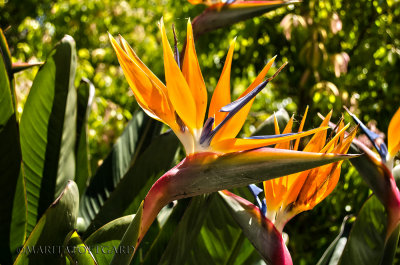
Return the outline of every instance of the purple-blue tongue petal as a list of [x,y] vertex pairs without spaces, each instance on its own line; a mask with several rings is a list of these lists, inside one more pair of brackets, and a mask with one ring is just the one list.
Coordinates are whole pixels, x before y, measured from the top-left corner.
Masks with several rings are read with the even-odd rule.
[[258,195],[263,192],[263,189],[259,188],[257,185],[254,184],[248,185],[248,188],[254,197],[256,203],[258,208],[260,209],[264,216],[265,216],[266,212],[266,201],[267,200],[263,199],[262,202],[258,196]]
[[254,197],[258,197],[258,196],[262,191],[263,193],[263,189],[259,188],[258,186],[254,184],[250,184],[249,186],[248,184],[248,187],[250,191],[253,195]]
[[236,100],[221,108],[220,112],[232,112],[236,113],[242,108],[250,101],[260,92],[261,92],[263,88],[267,85],[270,80],[271,79],[268,79],[264,81],[246,95]]

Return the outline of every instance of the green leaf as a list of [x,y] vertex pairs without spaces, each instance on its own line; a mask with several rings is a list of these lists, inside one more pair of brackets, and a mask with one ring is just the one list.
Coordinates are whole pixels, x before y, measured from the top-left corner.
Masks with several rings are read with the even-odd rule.
[[9,79],[4,59],[0,52],[0,130],[4,127],[7,122],[14,113],[14,109],[13,105],[11,92]]
[[40,69],[36,76],[24,107],[20,125],[20,137],[27,193],[28,207],[28,234],[31,232],[37,221],[54,199],[61,191],[67,180],[75,179],[75,161],[74,152],[76,129],[76,92],[74,84],[76,61],[75,41],[69,36],[65,36],[51,53],[45,64]]
[[[144,238],[138,250],[140,254],[135,256],[132,264],[192,264],[245,264],[250,264],[261,259],[248,240],[242,235],[241,230],[238,226],[232,219],[226,208],[216,194],[212,194],[209,196],[201,196],[177,201],[176,205],[171,210],[170,206],[166,206],[160,213],[157,218],[161,225],[161,229],[156,237],[150,237],[154,224]],[[170,211],[165,222],[159,218],[166,212]],[[152,245],[148,250],[145,246],[149,243]]]
[[97,265],[97,263],[93,255],[90,250],[83,242],[76,231],[75,230],[70,232],[67,236],[65,240],[64,247],[64,252],[67,258],[69,259],[72,264],[87,265]]
[[77,91],[77,115],[76,138],[77,140],[75,146],[76,163],[75,180],[78,186],[81,195],[82,195],[87,185],[88,178],[91,175],[90,170],[89,156],[87,131],[88,131],[87,125],[87,121],[90,111],[95,91],[94,85],[90,81],[86,79],[82,79]]
[[384,249],[386,232],[387,215],[385,209],[376,196],[371,196],[366,202],[361,209],[354,224],[340,260],[338,264],[343,265],[365,264],[366,265],[377,265],[381,264],[382,257]]
[[[143,112],[139,111],[134,116],[127,126],[125,130],[114,146],[112,151],[104,161],[92,179],[85,193],[81,202],[80,215],[85,221],[85,227],[90,226],[86,234],[93,232],[95,228],[103,225],[110,221],[123,215],[128,208],[136,210],[141,201],[150,187],[161,173],[169,169],[173,160],[178,145],[178,141],[175,135],[170,132],[162,135],[158,135],[161,124],[148,117]],[[138,199],[140,193],[142,197]],[[131,205],[134,200],[135,205]]]
[[[185,199],[183,200],[179,200],[175,206],[171,209],[171,213],[166,217],[166,221],[162,224],[161,228],[158,232],[156,238],[151,238],[149,243],[151,244],[150,248],[143,254],[143,261],[139,260],[138,254],[134,260],[134,264],[146,264],[150,265],[153,264],[157,264],[160,260],[170,240],[181,221],[184,214],[189,208],[189,203],[192,199]],[[149,232],[143,240],[143,244],[141,244],[139,250],[142,251],[148,240],[149,234],[151,234],[152,226]],[[159,213],[158,217],[162,216],[164,212],[168,210],[169,206],[167,206]]]
[[143,211],[143,202],[139,207],[138,211],[136,212],[135,216],[130,224],[123,237],[113,258],[110,265],[129,265],[133,257],[134,253],[134,247],[138,239],[141,223]]
[[348,239],[349,233],[355,218],[354,217],[346,216],[343,221],[341,227],[340,231],[338,235],[332,242],[326,250],[321,258],[318,262],[317,265],[335,265],[338,263]]
[[193,198],[173,234],[163,254],[161,259],[157,264],[183,264],[187,260],[190,255],[189,249],[193,249],[194,244],[209,210],[210,205],[212,201],[213,195],[209,196],[206,195]]
[[389,264],[393,264],[395,259],[396,252],[399,240],[400,232],[400,225],[397,225],[397,226],[387,240],[385,244],[383,255],[382,259],[380,263],[382,265]]
[[[254,136],[259,135],[275,135],[274,116],[274,115],[271,115],[262,123],[261,124],[253,134]],[[282,108],[283,109],[278,109],[280,110],[275,113],[274,113],[276,117],[279,125],[279,128],[285,128],[285,127],[288,122],[290,118],[289,115],[286,110]]]
[[1,54],[3,58],[8,73],[12,73],[9,70],[11,69],[12,63],[12,59],[11,55],[6,38],[2,29],[0,29],[0,46]]
[[62,246],[65,239],[69,232],[75,228],[79,204],[79,192],[76,184],[72,181],[68,181],[67,185],[60,195],[50,206],[41,217],[38,223],[32,231],[24,245],[14,264],[16,265],[25,264],[59,264],[65,262],[65,258],[62,254],[63,250]]
[[[16,103],[16,98],[12,80],[13,80],[12,67],[12,58],[4,32],[0,28],[0,53],[2,57],[3,63],[5,67],[8,76],[9,88],[11,92],[12,102],[12,104],[15,109]],[[6,80],[2,77],[3,78],[0,80],[0,84]]]
[[[0,195],[0,201],[2,202],[0,206],[0,264],[7,264],[12,263],[12,257],[17,254],[16,249],[23,245],[25,239],[26,221],[26,196],[23,181],[23,176],[21,170],[21,151],[19,139],[19,131],[12,99],[9,80],[4,60],[2,55],[0,55],[0,148],[0,166],[1,170],[0,179],[0,184],[2,188]],[[1,37],[3,37],[1,30],[0,32]]]
[[109,264],[113,257],[114,252],[107,251],[115,247],[116,248],[119,246],[120,242],[132,221],[135,215],[130,215],[121,217],[110,222],[98,229],[85,240],[85,244],[92,250],[92,252],[99,264]]
[[207,215],[199,234],[194,240],[196,240],[195,244],[191,249],[187,264],[223,264],[227,265],[232,264],[251,264],[262,261],[260,256],[251,244],[246,238],[226,207],[223,201],[217,194],[213,194],[213,199],[207,213]]

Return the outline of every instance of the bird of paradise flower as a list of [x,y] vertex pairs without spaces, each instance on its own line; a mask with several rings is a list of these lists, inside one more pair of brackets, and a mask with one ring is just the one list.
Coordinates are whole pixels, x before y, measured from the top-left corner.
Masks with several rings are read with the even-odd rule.
[[[222,197],[229,207],[233,217],[242,228],[244,233],[249,239],[262,256],[269,264],[284,265],[292,265],[292,260],[290,254],[283,240],[282,235],[283,229],[287,222],[299,213],[312,209],[332,192],[338,183],[342,161],[338,162],[263,182],[264,190],[261,189],[255,185],[250,185],[250,189],[256,200],[256,205],[226,190],[220,192]],[[355,136],[357,131],[355,128],[345,139],[344,135],[350,124],[345,125],[342,119],[337,127],[337,133],[330,141],[326,143],[327,132],[323,131],[317,132],[303,149],[303,151],[326,153],[347,153],[351,143]],[[299,146],[299,139],[297,139],[293,145],[290,141],[277,144],[274,148],[297,150]],[[291,133],[293,122],[293,116],[292,116],[282,133]],[[324,120],[320,126],[328,126],[332,113],[331,111]],[[299,132],[302,131],[306,117],[308,108],[300,124]],[[275,133],[280,135],[278,121],[275,118]],[[258,197],[263,191],[266,197],[262,200]]]
[[120,44],[110,35],[111,42],[127,80],[140,107],[150,116],[168,125],[180,140],[186,152],[186,158],[176,166],[163,175],[151,188],[138,212],[143,210],[143,214],[133,220],[140,229],[137,241],[137,246],[163,206],[173,200],[251,184],[349,158],[350,156],[342,154],[326,154],[266,148],[266,146],[285,142],[326,130],[326,126],[303,132],[243,139],[236,137],[245,121],[255,97],[279,72],[285,64],[270,78],[264,79],[276,58],[271,59],[251,84],[236,101],[231,102],[230,85],[230,74],[235,40],[230,46],[223,70],[212,97],[208,111],[208,117],[204,123],[207,105],[207,93],[195,49],[192,25],[189,19],[187,26],[186,47],[181,67],[176,41],[175,45],[175,56],[168,42],[163,20],[159,23],[162,39],[166,85],[162,83],[140,59],[126,41],[121,37]]

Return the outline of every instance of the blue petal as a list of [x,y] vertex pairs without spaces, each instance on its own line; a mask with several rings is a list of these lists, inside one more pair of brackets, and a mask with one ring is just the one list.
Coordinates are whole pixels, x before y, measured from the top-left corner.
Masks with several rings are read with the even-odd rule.
[[202,142],[200,139],[200,144],[210,145],[212,139],[215,135],[225,124],[228,121],[247,103],[253,98],[267,85],[270,80],[271,79],[267,79],[267,80],[263,82],[245,96],[227,105],[220,110],[220,111],[225,112],[229,112],[227,116],[208,134],[207,138],[204,138]]
[[260,210],[263,214],[264,216],[266,213],[266,202],[264,198],[262,201],[261,201],[258,196],[259,194],[263,192],[263,189],[259,188],[257,185],[253,184],[249,185],[248,184],[248,188],[254,197],[255,203],[256,205]]
[[221,108],[220,112],[234,112],[236,113],[242,108],[250,101],[260,92],[261,92],[263,88],[267,85],[270,80],[268,79],[264,81],[246,95],[236,100]]
[[212,130],[213,122],[214,124],[214,119],[213,117],[209,117],[206,121],[203,127],[203,129],[200,138],[200,144],[201,144],[206,141],[206,140],[209,136]]
[[255,197],[257,197],[262,191],[263,193],[263,189],[259,188],[257,185],[253,184],[249,185],[248,186],[248,187],[250,191],[253,195]]
[[266,201],[265,197],[262,201],[262,206],[261,204],[262,208],[261,206],[261,211],[265,217],[267,209],[266,205]]
[[241,98],[225,106],[220,109],[220,112],[229,112],[225,118],[210,132],[207,137],[202,140],[204,141],[200,141],[200,144],[208,145],[210,144],[212,139],[215,135],[225,124],[228,121],[241,109],[255,97],[258,93],[262,91],[271,80],[277,76],[282,69],[286,66],[287,62],[286,62],[275,72],[273,76],[270,77],[261,83],[255,88],[247,94]]

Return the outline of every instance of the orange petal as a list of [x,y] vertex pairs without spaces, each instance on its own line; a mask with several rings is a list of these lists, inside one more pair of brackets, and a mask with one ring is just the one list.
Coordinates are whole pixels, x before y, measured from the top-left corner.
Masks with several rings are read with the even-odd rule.
[[327,143],[323,149],[321,149],[320,153],[330,153],[333,149],[338,141],[338,139],[340,140],[344,135],[346,130],[349,128],[350,124],[349,122],[346,126],[342,127],[342,129]]
[[212,5],[214,2],[218,2],[219,1],[205,0],[188,0],[192,5],[203,4],[207,5],[208,6]]
[[140,59],[131,47],[127,42],[122,36],[119,36],[120,42],[122,46],[122,48],[132,61],[136,63],[146,74],[149,78],[151,78],[154,83],[163,90],[164,94],[168,95],[166,87],[158,78]]
[[231,102],[230,83],[230,77],[232,60],[236,38],[231,42],[231,43],[225,62],[221,75],[213,94],[210,104],[209,108],[208,117],[215,117],[214,124],[217,125],[224,119],[227,113],[220,112],[220,109]]
[[285,206],[290,204],[296,200],[302,187],[308,176],[311,170],[308,170],[304,171],[287,176],[289,181],[288,186],[288,192],[283,204],[285,208]]
[[336,167],[330,175],[328,180],[327,183],[325,191],[323,193],[321,192],[319,197],[316,200],[316,204],[317,204],[327,197],[335,188],[339,180],[340,176],[341,166],[343,161],[339,161],[341,162],[337,162],[337,166]]
[[[288,122],[285,128],[282,133],[283,134],[291,133],[292,131],[292,129],[294,117],[292,114],[292,116]],[[277,144],[276,144],[275,148],[282,149],[290,149],[290,141],[289,141],[281,143]]]
[[391,119],[388,130],[388,150],[390,157],[394,157],[400,149],[400,132],[399,134],[400,128],[400,108],[399,108]]
[[114,38],[110,34],[110,39],[126,78],[131,88],[138,103],[144,110],[147,114],[156,119],[164,122],[171,126],[173,126],[174,115],[172,110],[169,105],[168,99],[156,82],[153,81],[140,66],[133,61],[118,44]]
[[320,127],[318,128],[301,133],[298,134],[281,137],[265,139],[246,139],[236,138],[226,139],[219,142],[214,143],[210,144],[213,151],[226,153],[235,152],[252,149],[258,148],[280,143],[285,142],[296,139],[300,137],[304,137],[328,129],[328,127]]
[[275,212],[279,209],[281,202],[279,197],[277,196],[276,195],[275,191],[274,180],[270,180],[268,181],[264,181],[263,183],[265,196],[267,207],[268,212]]
[[[254,98],[246,104],[242,109],[231,118],[215,136],[213,140],[216,142],[224,139],[233,138],[237,136],[241,129],[247,117],[252,105],[254,101]],[[263,81],[265,77],[272,65],[276,57],[276,56],[271,59],[248,88],[243,92],[239,98],[241,98],[246,95],[255,88]]]
[[[301,207],[302,210],[307,210],[311,209],[329,195],[333,191],[337,184],[340,176],[340,169],[343,161],[339,161],[334,163],[316,168],[311,170],[308,175],[303,184],[297,182],[293,185],[293,189],[288,193],[296,193],[296,187],[300,185],[302,187],[296,200],[298,204],[304,204]],[[341,143],[334,148],[332,152],[340,154],[346,154],[356,134],[357,129],[354,129]],[[341,137],[341,134],[338,134],[338,137]]]
[[280,130],[278,121],[274,112],[274,126],[275,134],[278,135],[280,134]]
[[[299,128],[298,132],[302,132],[302,131],[304,127],[305,122],[307,115],[309,107],[310,106],[307,106],[305,111],[301,122]],[[298,150],[298,149],[300,142],[300,138],[298,139],[296,139],[295,144],[293,150]]]
[[164,59],[165,76],[168,93],[169,98],[174,107],[176,112],[185,124],[190,130],[196,128],[196,108],[195,101],[186,81],[180,69],[175,60],[172,50],[168,41],[162,18],[159,24],[162,36]]
[[264,7],[279,5],[281,5],[285,3],[285,1],[278,0],[272,1],[259,1],[253,0],[255,1],[237,1],[227,6],[227,8],[232,9],[243,9],[257,7],[259,8]]
[[187,26],[187,36],[186,47],[182,69],[183,76],[184,76],[190,89],[196,104],[196,122],[197,128],[202,128],[204,120],[206,110],[207,106],[207,93],[205,85],[199,64],[195,48],[194,40],[193,36],[192,25],[189,18]]
[[[327,133],[327,131],[325,130],[318,133],[316,133],[308,143],[304,149],[303,151],[308,152],[318,152],[322,149],[325,144]],[[332,115],[332,109],[328,114],[323,121],[320,126],[322,127],[328,126],[330,119]]]

